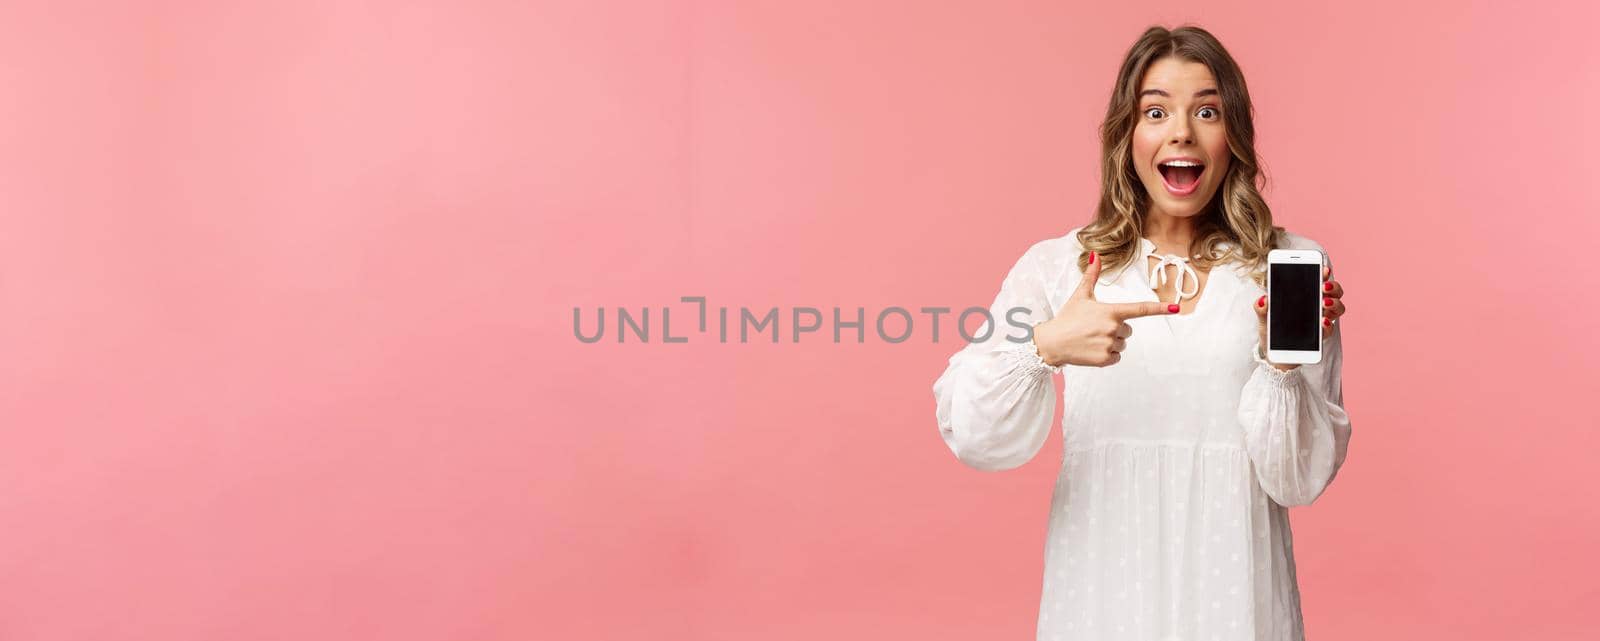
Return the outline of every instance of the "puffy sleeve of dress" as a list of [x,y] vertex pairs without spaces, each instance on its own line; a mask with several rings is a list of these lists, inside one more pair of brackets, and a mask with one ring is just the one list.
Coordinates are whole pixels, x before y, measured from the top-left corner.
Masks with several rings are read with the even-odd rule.
[[1016,468],[1035,457],[1049,434],[1056,402],[1052,376],[1061,370],[1044,362],[1032,341],[1030,328],[1054,316],[1047,295],[1047,285],[1066,274],[1082,279],[1074,261],[1076,256],[1062,255],[1067,239],[1052,239],[1035,244],[1012,266],[989,310],[991,316],[949,360],[946,368],[933,385],[938,426],[944,442],[960,461],[973,468],[989,472]]
[[[1252,349],[1256,365],[1242,391],[1238,411],[1248,455],[1253,463],[1256,477],[1265,493],[1277,503],[1286,507],[1310,504],[1324,492],[1344,462],[1351,433],[1351,424],[1343,402],[1341,386],[1342,349],[1340,324],[1336,323],[1322,345],[1322,361],[1281,372],[1264,358],[1259,339]],[[1305,245],[1321,250],[1320,246],[1306,240]]]

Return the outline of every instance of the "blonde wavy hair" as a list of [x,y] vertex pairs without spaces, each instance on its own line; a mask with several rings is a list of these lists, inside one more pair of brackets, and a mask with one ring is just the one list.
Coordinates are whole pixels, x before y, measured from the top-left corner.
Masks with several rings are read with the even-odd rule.
[[[1266,253],[1276,246],[1283,228],[1273,226],[1270,209],[1259,192],[1266,184],[1254,148],[1253,108],[1241,70],[1219,41],[1203,28],[1188,25],[1170,30],[1156,26],[1145,31],[1128,52],[1122,63],[1100,131],[1102,177],[1101,194],[1095,218],[1078,232],[1077,239],[1084,249],[1096,251],[1104,262],[1103,269],[1117,269],[1138,258],[1145,216],[1151,200],[1135,172],[1132,160],[1132,136],[1137,121],[1140,85],[1148,68],[1157,60],[1170,56],[1207,65],[1217,82],[1227,140],[1232,159],[1219,189],[1201,214],[1194,245],[1189,248],[1191,266],[1206,271],[1216,264],[1237,261],[1245,266],[1256,283],[1264,287]],[[1077,259],[1080,271],[1087,268],[1087,250]]]

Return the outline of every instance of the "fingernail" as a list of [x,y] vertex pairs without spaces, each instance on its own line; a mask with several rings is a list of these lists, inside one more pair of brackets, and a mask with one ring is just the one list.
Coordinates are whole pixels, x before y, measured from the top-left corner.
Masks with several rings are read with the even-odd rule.
[[1331,319],[1324,317],[1323,319],[1323,323],[1322,323],[1324,327],[1330,327],[1331,325]]
[[1257,307],[1263,307],[1266,300],[1266,296],[1262,295],[1257,302]]
[[1167,308],[1169,312],[1174,313],[1178,313],[1181,307],[1177,304],[1169,304]]
[[1091,265],[1097,261],[1097,252],[1091,251],[1089,262]]
[[1324,286],[1325,291],[1331,291],[1332,289],[1332,283],[1330,280],[1329,282],[1325,282],[1325,288]]
[[1331,298],[1325,296],[1324,301],[1324,305],[1327,306],[1331,306],[1332,302],[1333,302]]

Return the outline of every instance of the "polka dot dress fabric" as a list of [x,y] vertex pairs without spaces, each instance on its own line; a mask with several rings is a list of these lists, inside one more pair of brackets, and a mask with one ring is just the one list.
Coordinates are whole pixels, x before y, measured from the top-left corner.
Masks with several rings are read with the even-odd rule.
[[[981,471],[1017,468],[1035,457],[1051,431],[1057,399],[1052,376],[1062,375],[1064,458],[1054,491],[1045,543],[1045,564],[1036,638],[1045,641],[1279,641],[1305,638],[1287,507],[1310,504],[1325,491],[1345,459],[1351,429],[1340,389],[1341,346],[1338,323],[1323,341],[1323,361],[1284,372],[1257,356],[1257,318],[1252,305],[1263,292],[1238,263],[1213,267],[1191,313],[1135,318],[1120,362],[1107,367],[1049,366],[1039,359],[1024,331],[1005,321],[1007,311],[1020,306],[1031,311],[1025,326],[1048,320],[1082,280],[1076,261],[1082,250],[1073,231],[1031,246],[1006,276],[990,312],[1001,323],[981,341],[962,345],[934,385],[940,436],[960,461]],[[1157,301],[1143,265],[1156,265],[1155,243],[1141,238],[1142,255],[1128,270],[1104,269],[1094,294],[1100,302]],[[1302,235],[1284,233],[1280,248],[1322,248]]]

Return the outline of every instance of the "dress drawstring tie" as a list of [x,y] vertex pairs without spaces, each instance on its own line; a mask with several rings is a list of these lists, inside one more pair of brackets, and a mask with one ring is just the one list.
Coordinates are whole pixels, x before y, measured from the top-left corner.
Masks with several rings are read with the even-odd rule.
[[[1173,303],[1179,303],[1183,299],[1195,296],[1198,292],[1200,284],[1198,275],[1188,263],[1188,259],[1172,254],[1159,255],[1159,262],[1152,268],[1148,280],[1158,288],[1166,283],[1168,279],[1165,267],[1169,265],[1179,268],[1176,273],[1174,287],[1175,295]],[[1182,291],[1186,275],[1193,279],[1194,287],[1192,291]]]

